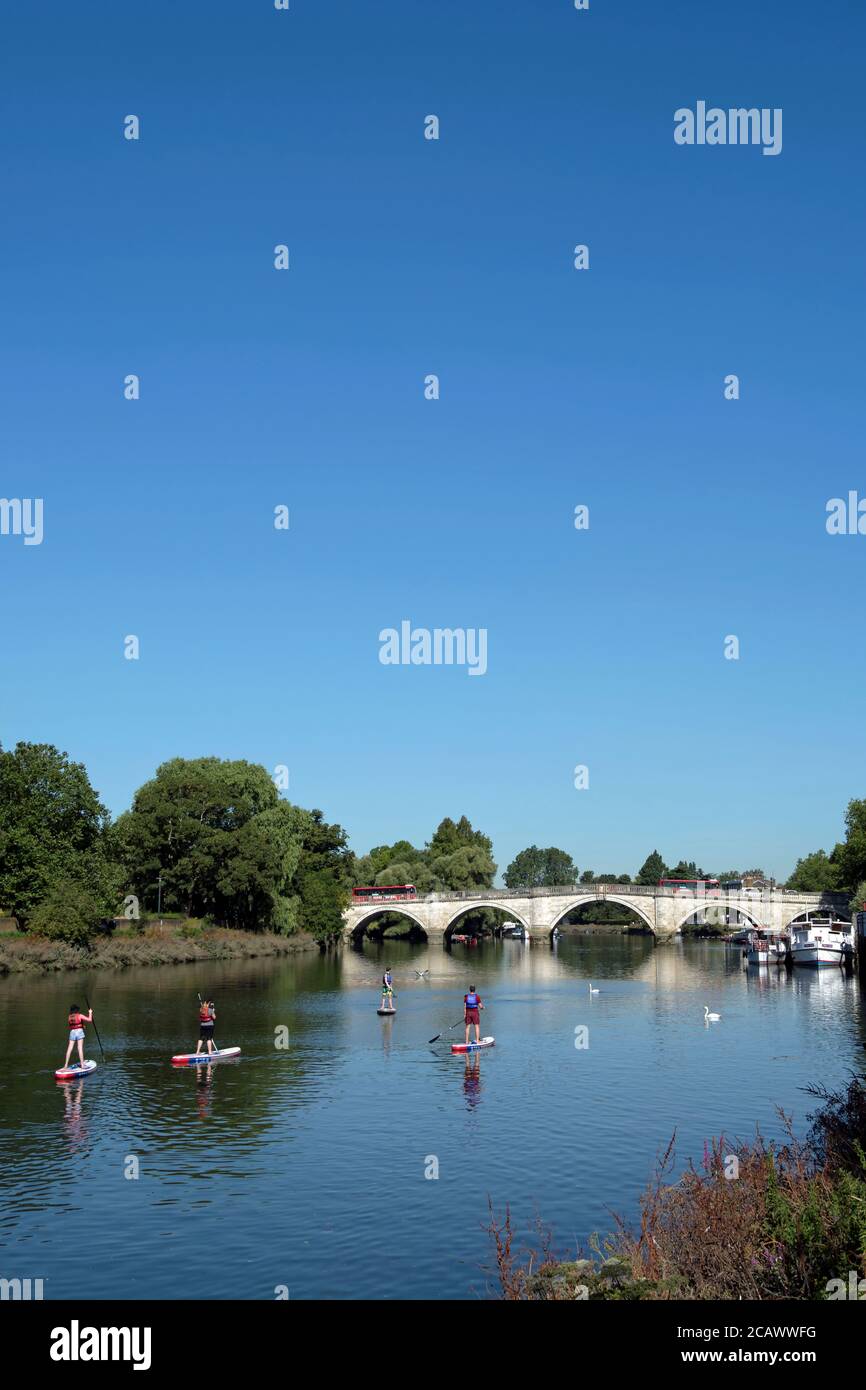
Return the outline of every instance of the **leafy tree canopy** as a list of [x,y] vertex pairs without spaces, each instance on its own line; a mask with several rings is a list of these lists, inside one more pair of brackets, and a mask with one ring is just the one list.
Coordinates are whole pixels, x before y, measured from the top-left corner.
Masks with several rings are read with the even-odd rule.
[[105,915],[102,902],[98,894],[75,878],[60,878],[50,887],[46,897],[34,910],[28,924],[28,929],[32,934],[63,941],[73,945],[87,946],[101,918]]
[[702,879],[706,877],[705,872],[696,865],[695,861],[688,861],[680,860],[676,865],[665,874],[659,876],[677,879]]
[[642,885],[657,885],[660,878],[669,876],[669,872],[665,863],[658,851],[654,850],[647,858],[638,873],[635,882]]
[[466,816],[456,822],[449,818],[444,818],[423,850],[418,849],[404,839],[391,846],[379,846],[353,863],[353,881],[357,884],[387,884],[413,883],[420,893],[435,891],[470,891],[492,887],[496,871],[490,838],[475,830]]
[[852,891],[860,881],[866,879],[866,799],[852,799],[848,805],[845,818],[846,836],[844,843],[836,846],[831,857],[837,865],[839,870],[840,884]]
[[832,891],[838,888],[840,883],[840,869],[833,856],[828,856],[824,850],[818,850],[798,860],[796,866],[787,883],[787,887],[804,892],[819,892]]
[[104,912],[113,887],[105,837],[109,816],[91,785],[84,765],[72,762],[53,745],[19,742],[13,751],[0,749],[0,904],[16,918],[20,926],[26,926],[37,905],[45,899],[53,886],[63,879],[89,883]]
[[507,888],[524,890],[534,887],[549,887],[570,884],[577,881],[578,870],[567,851],[552,847],[543,850],[533,845],[520,852],[504,872],[503,879]]
[[305,836],[315,834],[310,814],[282,800],[263,766],[210,757],[191,760],[176,758],[159,766],[155,777],[136,792],[132,807],[116,824],[116,840],[133,890],[144,905],[155,910],[161,873],[163,907],[236,927],[267,928],[286,932],[296,929],[298,922],[293,881],[300,864]]

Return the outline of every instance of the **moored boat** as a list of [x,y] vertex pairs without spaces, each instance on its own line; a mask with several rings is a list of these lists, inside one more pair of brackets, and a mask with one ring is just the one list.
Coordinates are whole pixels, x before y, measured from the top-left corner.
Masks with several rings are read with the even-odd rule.
[[753,929],[749,928],[744,928],[724,937],[725,943],[735,947],[747,947],[750,943]]
[[767,965],[771,963],[784,963],[786,952],[786,944],[780,936],[764,931],[757,930],[752,933],[747,950],[747,959],[749,964]]
[[854,947],[852,923],[839,919],[829,918],[823,921],[812,920],[793,924],[791,952],[794,964],[812,966],[835,965],[840,966],[852,955]]

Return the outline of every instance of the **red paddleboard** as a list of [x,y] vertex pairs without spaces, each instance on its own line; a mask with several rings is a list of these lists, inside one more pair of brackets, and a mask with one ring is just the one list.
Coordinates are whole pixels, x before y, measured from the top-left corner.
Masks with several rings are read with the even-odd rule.
[[240,1047],[231,1047],[216,1050],[211,1052],[203,1051],[199,1053],[179,1054],[172,1057],[171,1062],[175,1065],[187,1065],[204,1064],[237,1056],[241,1051]]
[[494,1037],[485,1037],[477,1043],[473,1042],[460,1044],[451,1044],[451,1053],[464,1053],[474,1051],[493,1046],[495,1041]]
[[96,1069],[97,1065],[94,1061],[86,1060],[82,1066],[78,1065],[57,1069],[54,1074],[58,1081],[69,1081],[90,1073]]

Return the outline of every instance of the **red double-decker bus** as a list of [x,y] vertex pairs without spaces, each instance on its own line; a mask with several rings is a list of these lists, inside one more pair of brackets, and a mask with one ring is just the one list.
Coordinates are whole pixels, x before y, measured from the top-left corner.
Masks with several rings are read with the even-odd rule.
[[693,892],[702,891],[706,894],[718,894],[720,890],[720,881],[714,878],[696,879],[659,878],[659,886],[671,886],[675,891],[680,890]]
[[352,897],[354,902],[377,901],[400,901],[410,899],[414,899],[417,895],[415,886],[410,884],[386,885],[360,886],[352,889]]

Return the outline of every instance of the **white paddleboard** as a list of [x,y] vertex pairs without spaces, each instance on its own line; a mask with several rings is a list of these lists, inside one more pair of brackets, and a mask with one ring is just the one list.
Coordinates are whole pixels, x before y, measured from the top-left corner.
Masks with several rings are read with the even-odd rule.
[[97,1066],[96,1062],[90,1060],[86,1060],[82,1067],[79,1063],[69,1067],[64,1067],[56,1070],[54,1074],[56,1079],[62,1081],[69,1081],[90,1073],[95,1070]]
[[231,1047],[216,1050],[211,1052],[203,1051],[199,1053],[179,1054],[172,1057],[171,1062],[175,1065],[189,1065],[204,1064],[237,1056],[241,1051],[241,1047]]
[[475,1042],[455,1044],[451,1044],[451,1053],[464,1053],[478,1050],[489,1047],[494,1045],[495,1040],[493,1036],[483,1038],[477,1043]]

